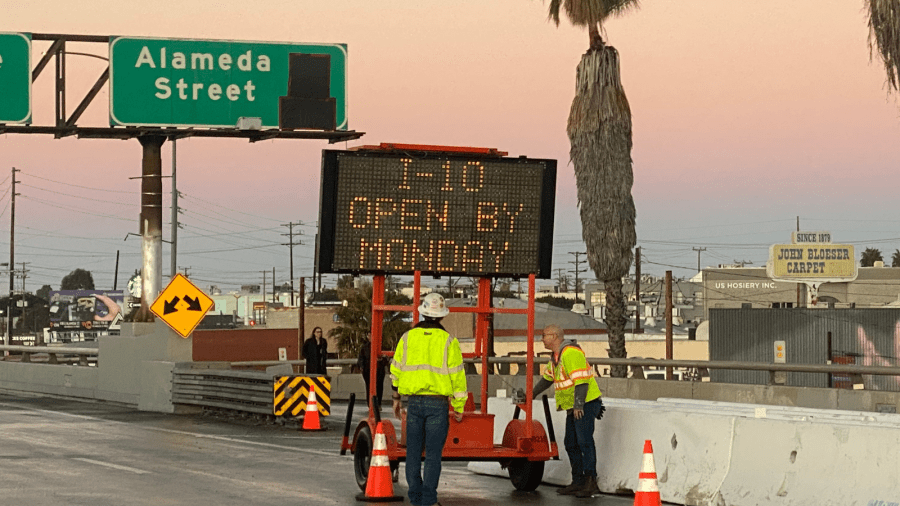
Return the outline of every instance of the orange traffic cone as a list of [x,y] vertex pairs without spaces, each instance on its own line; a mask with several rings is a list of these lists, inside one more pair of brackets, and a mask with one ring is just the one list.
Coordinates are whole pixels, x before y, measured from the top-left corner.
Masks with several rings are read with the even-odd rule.
[[642,465],[640,470],[638,487],[635,493],[635,499],[634,506],[661,506],[661,500],[655,467],[651,440],[645,440]]
[[314,388],[311,387],[309,391],[309,395],[301,429],[305,431],[320,431],[325,429],[321,427],[320,422],[318,409],[315,392]]
[[367,480],[365,493],[361,493],[356,496],[356,500],[372,502],[384,502],[403,501],[403,497],[394,495],[391,472],[387,452],[386,439],[383,431],[382,422],[377,422],[376,429]]

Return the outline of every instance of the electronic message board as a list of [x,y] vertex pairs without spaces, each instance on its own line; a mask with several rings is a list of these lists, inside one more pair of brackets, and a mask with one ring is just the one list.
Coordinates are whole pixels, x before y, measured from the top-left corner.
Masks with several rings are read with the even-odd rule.
[[318,269],[324,273],[379,273],[410,274],[417,270],[424,274],[505,277],[522,277],[532,274],[548,279],[551,271],[556,165],[556,160],[500,157],[446,153],[355,151],[323,150]]

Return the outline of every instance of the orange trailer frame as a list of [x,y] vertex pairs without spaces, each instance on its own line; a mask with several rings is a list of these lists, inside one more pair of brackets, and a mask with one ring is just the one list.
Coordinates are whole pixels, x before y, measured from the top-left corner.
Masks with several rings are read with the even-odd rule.
[[[481,402],[477,409],[470,393],[462,422],[457,422],[451,416],[448,436],[441,460],[454,461],[498,461],[505,467],[510,465],[510,477],[518,490],[533,490],[539,485],[545,460],[558,459],[558,449],[545,397],[544,407],[548,428],[533,418],[533,402],[531,395],[534,373],[534,312],[535,274],[530,274],[528,285],[528,303],[525,309],[491,307],[491,278],[479,278],[478,303],[476,307],[450,307],[451,312],[476,313],[475,351],[463,355],[467,358],[481,358]],[[515,417],[506,426],[501,444],[494,444],[494,415],[487,410],[489,364],[487,334],[490,314],[524,314],[527,318],[526,391],[525,402],[517,404]],[[385,311],[411,312],[415,323],[419,318],[417,300],[409,306],[386,305],[384,300],[385,276],[380,274],[373,279],[371,346],[369,391],[367,396],[368,416],[358,424],[350,444],[349,435],[354,399],[352,395],[340,453],[350,450],[355,456],[358,485],[364,490],[369,458],[362,453],[371,454],[372,438],[377,423],[381,420],[387,444],[387,455],[393,468],[406,458],[405,437],[405,415],[402,420],[399,438],[392,419],[381,419],[379,410],[374,409],[373,403],[376,387],[376,365],[379,358],[394,353],[382,351],[382,325]],[[414,276],[414,292],[418,300],[421,286],[421,274],[417,271]],[[524,412],[524,420],[517,419],[520,410]]]

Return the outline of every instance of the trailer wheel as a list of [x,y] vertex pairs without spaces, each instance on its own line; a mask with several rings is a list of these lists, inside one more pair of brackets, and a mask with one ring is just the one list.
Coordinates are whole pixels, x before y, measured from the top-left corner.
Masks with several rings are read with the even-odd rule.
[[517,490],[524,491],[533,491],[538,487],[542,480],[544,469],[544,461],[530,461],[524,458],[516,458],[511,461],[508,467],[508,471],[512,483]]
[[370,428],[366,425],[361,428],[356,437],[354,457],[354,468],[357,485],[365,493],[371,457],[373,445],[373,440]]

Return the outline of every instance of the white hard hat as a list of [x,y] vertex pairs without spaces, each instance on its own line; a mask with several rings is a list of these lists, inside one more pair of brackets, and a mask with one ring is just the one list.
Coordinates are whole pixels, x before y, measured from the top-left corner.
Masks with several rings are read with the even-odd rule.
[[443,296],[437,293],[430,293],[425,296],[419,309],[421,314],[428,317],[441,318],[449,314],[449,310],[446,305]]

